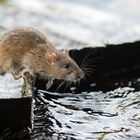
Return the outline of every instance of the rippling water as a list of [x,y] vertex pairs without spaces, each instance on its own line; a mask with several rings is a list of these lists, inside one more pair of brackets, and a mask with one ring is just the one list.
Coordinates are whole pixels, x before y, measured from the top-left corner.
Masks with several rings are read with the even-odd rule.
[[[133,2],[130,0],[111,0],[107,2],[106,0],[101,0],[101,3],[97,0],[74,0],[69,1],[67,0],[30,0],[32,1],[22,0],[17,1],[13,0],[7,0],[7,3],[0,6],[0,31],[1,33],[15,26],[32,26],[38,28],[50,38],[58,48],[80,48],[86,45],[96,44],[97,45],[103,44],[106,42],[117,43],[136,40],[139,39],[140,33],[140,17],[139,19],[140,11],[140,4],[139,0],[134,0]],[[56,139],[65,140],[65,139],[72,140],[113,140],[140,140],[140,92],[136,90],[128,85],[129,86],[122,86],[112,91],[102,92],[104,91],[90,92],[84,92],[75,94],[69,93],[54,93],[38,90],[34,97],[34,110],[33,131],[31,134],[29,139],[36,140],[42,140],[46,139],[51,140],[58,140]],[[8,77],[4,83],[8,81]],[[16,87],[12,83],[11,86]],[[19,83],[16,83],[17,86]]]
[[57,93],[51,93],[39,90],[38,94],[35,98],[35,110],[34,129],[30,139],[69,139],[82,140],[105,139],[103,140],[110,139],[115,139],[113,140],[121,139],[126,140],[131,139],[135,140],[140,138],[139,127],[140,129],[140,92],[134,92],[134,88],[124,87],[125,88],[120,88],[110,92],[105,93],[101,92],[95,92],[74,94],[66,93],[61,94]]

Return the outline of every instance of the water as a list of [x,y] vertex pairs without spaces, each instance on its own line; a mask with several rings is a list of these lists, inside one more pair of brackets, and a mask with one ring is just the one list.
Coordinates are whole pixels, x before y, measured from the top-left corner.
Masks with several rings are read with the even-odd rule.
[[[106,140],[108,139],[112,139],[116,140],[121,139],[125,140],[130,139],[135,140],[140,138],[139,127],[140,129],[140,92],[134,92],[134,88],[124,87],[125,88],[120,88],[113,91],[104,93],[100,91],[96,92],[73,94],[67,93],[59,94],[57,93],[53,95],[53,93],[48,93],[44,91],[38,91],[39,94],[35,97],[35,112],[34,129],[31,136],[31,139],[50,139],[54,140],[59,139],[64,139],[85,140],[102,139]],[[120,96],[116,97],[115,94],[120,94]],[[126,95],[123,97],[124,93]]]
[[[2,33],[16,26],[32,26],[39,29],[41,31],[59,48],[79,49],[83,47],[94,45],[99,46],[105,43],[118,43],[139,40],[140,32],[140,17],[139,19],[140,11],[140,0],[112,0],[108,1],[104,0],[99,1],[97,0],[70,0],[72,1],[64,0],[32,0],[28,1],[24,0],[17,1],[13,0],[8,0],[0,6],[0,32]],[[95,83],[91,83],[92,91],[88,92],[89,91],[73,93],[53,93],[40,90],[34,95],[34,116],[33,125],[34,125],[32,133],[29,135],[29,139],[34,140],[58,140],[56,139],[65,140],[107,140],[129,140],[127,139],[136,140],[140,140],[140,92],[133,87],[132,85],[138,84],[140,87],[139,80],[131,81],[131,79],[126,86],[123,82],[114,90],[107,89],[104,91],[102,90],[94,91]],[[20,83],[16,82],[15,84],[9,84],[11,93],[13,91],[11,87],[17,89]],[[4,92],[7,87],[1,82],[0,84]],[[7,76],[3,83],[9,81]]]

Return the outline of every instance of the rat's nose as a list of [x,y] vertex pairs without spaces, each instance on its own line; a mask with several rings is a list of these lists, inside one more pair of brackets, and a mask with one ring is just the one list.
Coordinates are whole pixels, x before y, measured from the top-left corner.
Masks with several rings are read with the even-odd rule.
[[84,74],[82,70],[80,70],[77,74],[77,78],[78,80],[84,77]]

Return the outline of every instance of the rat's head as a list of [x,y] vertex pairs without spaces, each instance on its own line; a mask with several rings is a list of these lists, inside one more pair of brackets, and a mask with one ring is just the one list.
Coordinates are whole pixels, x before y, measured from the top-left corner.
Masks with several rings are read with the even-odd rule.
[[63,51],[50,52],[46,52],[46,59],[49,66],[49,71],[48,76],[52,78],[58,79],[62,79],[72,81],[81,80],[79,79],[83,78],[84,74],[83,72],[76,63],[69,55],[69,52],[66,50],[61,50]]

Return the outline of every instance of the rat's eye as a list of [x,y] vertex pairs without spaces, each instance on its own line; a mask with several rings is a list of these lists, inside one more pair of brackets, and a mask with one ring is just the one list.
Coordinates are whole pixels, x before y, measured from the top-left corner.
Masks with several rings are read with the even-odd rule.
[[63,65],[63,68],[68,69],[70,66],[71,65],[67,63]]

